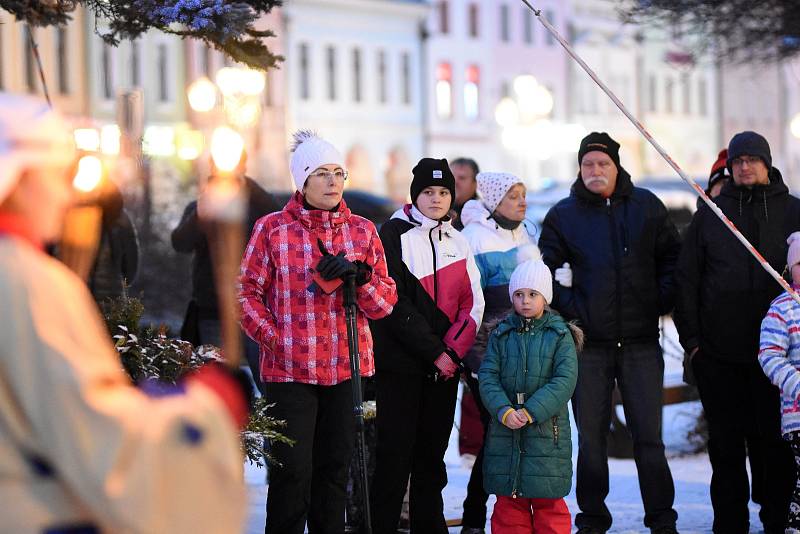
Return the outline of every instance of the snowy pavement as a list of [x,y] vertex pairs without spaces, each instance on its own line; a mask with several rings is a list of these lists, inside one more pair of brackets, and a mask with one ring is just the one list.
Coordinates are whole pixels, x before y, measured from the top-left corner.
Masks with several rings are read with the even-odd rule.
[[[710,533],[713,516],[709,497],[710,465],[706,454],[686,455],[686,431],[693,423],[695,415],[699,409],[699,402],[664,407],[664,438],[676,489],[675,507],[679,514],[678,527],[682,534]],[[615,534],[636,534],[649,532],[642,524],[644,514],[633,460],[610,459],[609,465],[611,480],[611,490],[606,502],[614,517],[614,524],[609,532]],[[458,437],[454,427],[445,460],[447,465],[449,482],[444,492],[445,514],[448,519],[460,517],[470,471],[458,454]],[[246,472],[250,501],[247,534],[263,534],[265,512],[264,507],[266,491],[264,470],[248,466]],[[759,533],[761,525],[757,515],[757,506],[751,505],[751,533]],[[577,510],[574,489],[566,499],[573,515]],[[460,533],[460,528],[451,528],[450,533]],[[574,457],[577,453],[577,444],[573,443]],[[495,498],[491,497],[490,508]],[[573,431],[573,442],[577,433]]]

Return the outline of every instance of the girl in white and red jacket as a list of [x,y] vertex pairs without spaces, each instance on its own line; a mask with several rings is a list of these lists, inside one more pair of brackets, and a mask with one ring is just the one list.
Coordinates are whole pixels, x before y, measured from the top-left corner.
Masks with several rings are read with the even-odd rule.
[[[759,354],[758,359],[765,373],[772,383],[779,388],[781,395],[781,429],[783,436],[791,445],[797,466],[800,466],[800,306],[787,292],[783,292],[772,303],[761,325]],[[800,291],[800,232],[793,232],[788,239],[787,269],[791,272],[793,290]],[[789,506],[786,533],[800,534],[800,478],[798,478]]]
[[373,495],[373,529],[376,533],[395,532],[409,476],[411,531],[419,533],[446,533],[441,493],[447,478],[443,459],[453,421],[459,373],[463,358],[473,343],[484,307],[479,273],[466,239],[451,226],[448,214],[455,196],[455,181],[446,160],[425,158],[414,167],[411,194],[412,203],[399,210],[381,229],[389,271],[397,286],[398,301],[389,317],[371,323],[375,341],[377,410],[377,459]]
[[297,132],[290,166],[297,190],[282,211],[258,219],[242,260],[239,297],[242,308],[241,322],[247,334],[261,346],[261,377],[268,402],[275,403],[272,416],[286,421],[285,434],[296,442],[293,446],[275,443],[272,452],[281,465],[271,467],[267,504],[266,533],[303,534],[307,520],[310,532],[344,532],[347,475],[355,440],[351,376],[341,281],[349,275],[355,275],[358,337],[361,376],[373,375],[372,339],[366,319],[378,319],[390,313],[397,298],[394,281],[388,276],[384,252],[374,224],[350,212],[342,196],[347,173],[342,155],[331,144],[309,132]]

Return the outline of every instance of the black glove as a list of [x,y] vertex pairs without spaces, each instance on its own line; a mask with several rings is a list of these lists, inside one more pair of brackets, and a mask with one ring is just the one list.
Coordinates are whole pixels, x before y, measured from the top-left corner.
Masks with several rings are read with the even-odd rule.
[[344,251],[340,251],[337,255],[331,255],[327,250],[321,240],[318,240],[318,247],[323,255],[315,269],[325,281],[329,281],[338,278],[344,279],[347,275],[357,275],[357,268],[354,263],[346,259]]
[[371,266],[366,263],[356,259],[353,263],[357,268],[355,282],[357,286],[362,286],[371,280],[373,270]]

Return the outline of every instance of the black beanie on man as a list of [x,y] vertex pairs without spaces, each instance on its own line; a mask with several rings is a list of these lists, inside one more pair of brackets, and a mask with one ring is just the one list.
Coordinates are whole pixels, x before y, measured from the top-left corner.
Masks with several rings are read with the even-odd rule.
[[410,194],[412,203],[416,204],[417,197],[426,188],[432,186],[439,186],[447,188],[451,194],[451,208],[455,198],[455,179],[453,174],[446,159],[422,158],[412,170],[413,178],[410,188]]
[[745,131],[737,134],[732,137],[729,143],[728,150],[727,167],[732,174],[732,161],[744,155],[759,157],[765,164],[768,170],[772,167],[772,161],[770,147],[766,139],[761,135],[752,131]]
[[619,171],[621,168],[619,154],[620,144],[615,141],[605,132],[593,132],[584,137],[581,142],[578,154],[578,162],[580,167],[583,156],[592,151],[597,151],[606,153],[612,160]]

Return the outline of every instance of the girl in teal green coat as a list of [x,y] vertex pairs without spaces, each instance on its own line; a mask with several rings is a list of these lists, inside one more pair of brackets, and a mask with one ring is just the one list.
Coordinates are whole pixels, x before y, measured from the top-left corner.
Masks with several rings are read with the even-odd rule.
[[508,291],[515,311],[497,325],[489,339],[485,357],[479,372],[480,393],[489,412],[494,414],[488,433],[483,466],[485,491],[498,495],[491,521],[493,534],[570,534],[571,516],[563,497],[569,493],[572,479],[572,455],[570,425],[567,404],[573,393],[577,378],[576,342],[583,335],[546,306],[552,298],[551,272],[539,257],[520,264],[511,275]]

